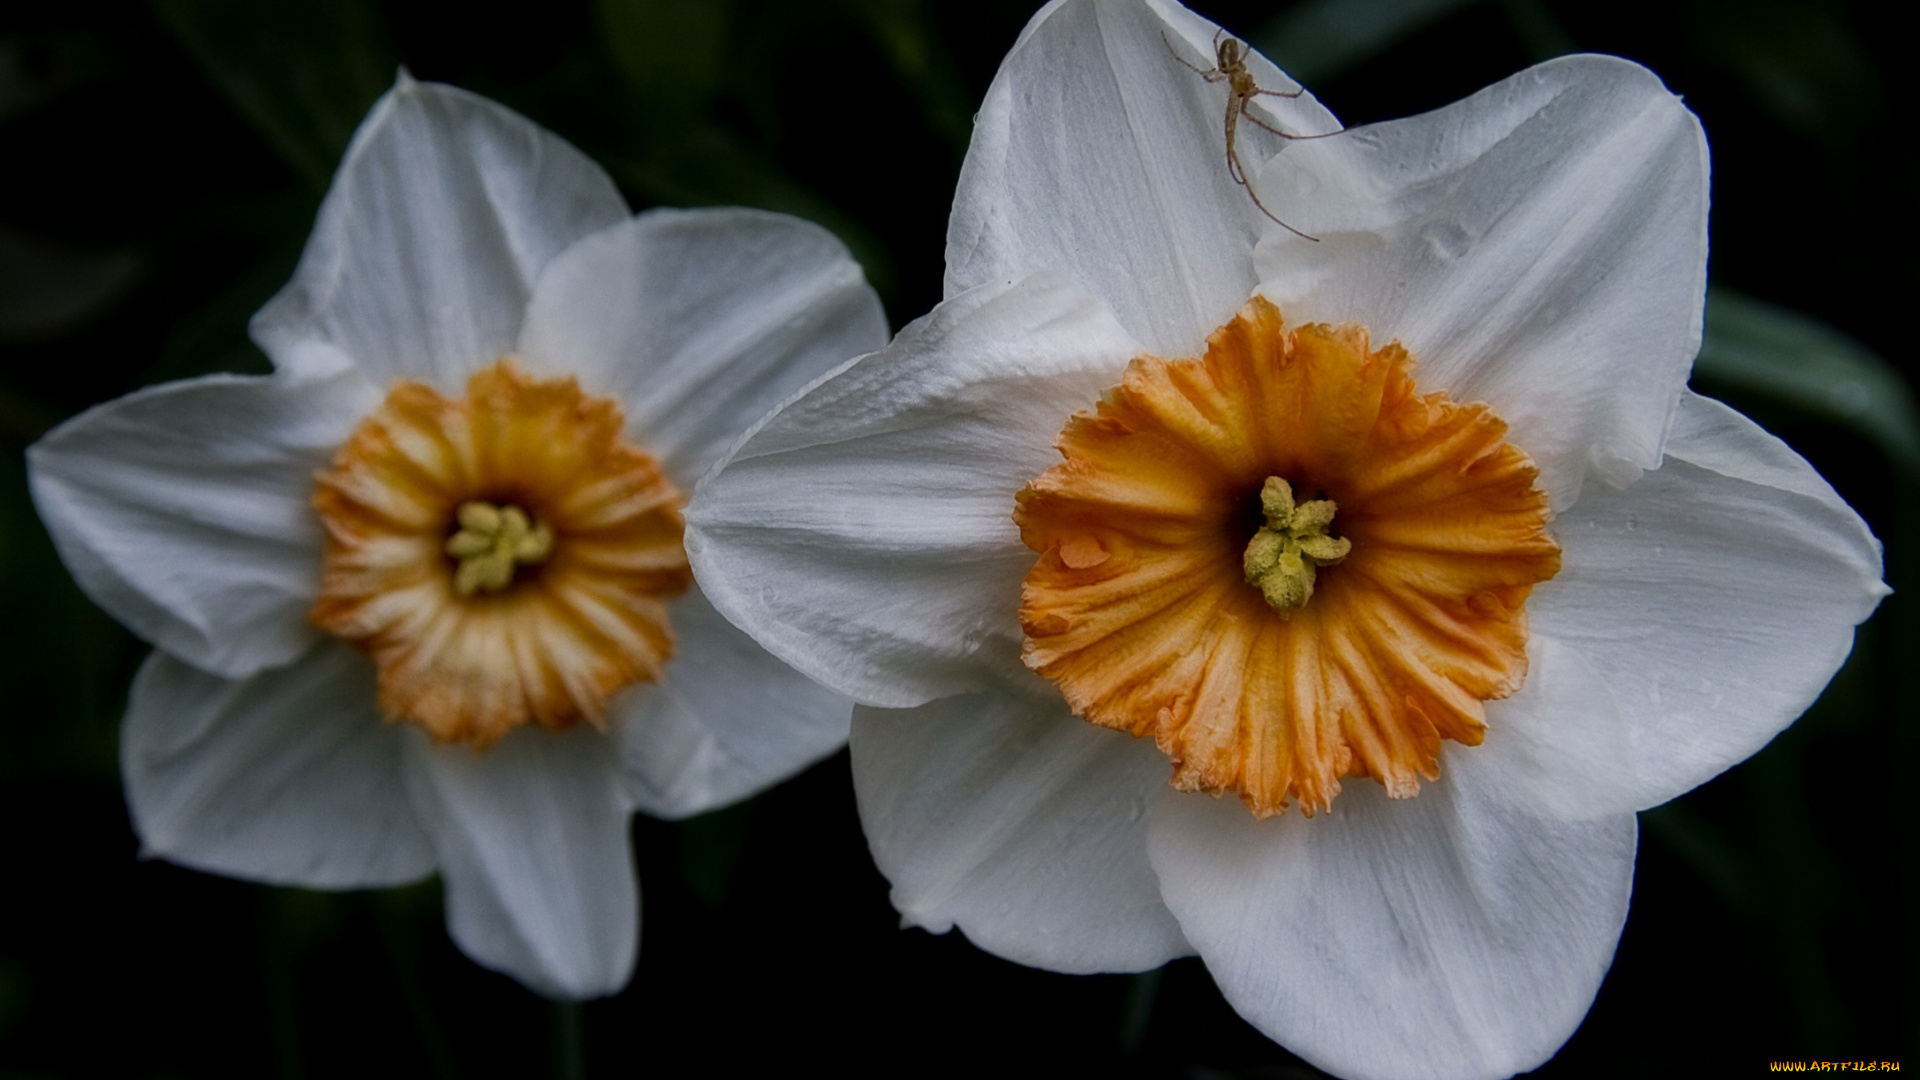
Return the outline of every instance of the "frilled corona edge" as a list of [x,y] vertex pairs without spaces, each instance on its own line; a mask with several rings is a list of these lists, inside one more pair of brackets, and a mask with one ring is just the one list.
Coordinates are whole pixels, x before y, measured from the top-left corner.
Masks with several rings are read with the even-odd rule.
[[326,527],[322,591],[310,614],[313,622],[372,656],[378,665],[380,707],[391,720],[417,722],[439,740],[489,745],[522,723],[559,731],[584,718],[598,723],[609,695],[632,683],[657,680],[673,647],[665,603],[692,582],[683,546],[682,497],[652,457],[622,438],[623,415],[614,401],[586,396],[573,378],[535,380],[504,359],[470,377],[465,398],[449,400],[417,381],[397,380],[384,403],[355,430],[328,470],[319,474],[313,502]]
[[[1558,572],[1561,552],[1546,530],[1548,505],[1531,458],[1505,440],[1508,427],[1487,407],[1416,391],[1412,358],[1396,343],[1375,351],[1358,325],[1288,327],[1275,305],[1258,296],[1211,336],[1202,359],[1136,358],[1094,410],[1072,416],[1056,443],[1065,458],[1018,493],[1015,517],[1024,542],[1041,556],[1025,580],[1020,613],[1028,665],[1057,683],[1076,712],[1092,722],[1153,738],[1172,759],[1174,787],[1234,793],[1263,818],[1298,800],[1305,813],[1330,806],[1344,776],[1373,776],[1398,798],[1417,794],[1420,778],[1437,779],[1441,738],[1476,746],[1484,736],[1484,701],[1512,694],[1526,677],[1526,600],[1533,586]],[[1256,554],[1271,566],[1290,552],[1305,560],[1306,599],[1284,604],[1255,577]]]

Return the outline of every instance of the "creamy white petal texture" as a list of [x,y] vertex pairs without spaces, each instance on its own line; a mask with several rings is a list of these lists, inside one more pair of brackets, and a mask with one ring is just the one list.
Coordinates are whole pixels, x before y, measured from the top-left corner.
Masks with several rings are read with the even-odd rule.
[[1629,813],[1577,823],[1558,820],[1512,803],[1473,753],[1449,746],[1443,778],[1409,800],[1393,800],[1371,782],[1349,782],[1330,813],[1309,819],[1290,812],[1255,824],[1238,804],[1166,790],[1151,809],[1149,852],[1166,902],[1230,1003],[1256,1027],[1305,1059],[1336,1074],[1398,1080],[1470,1076],[1503,1077],[1543,1063],[1570,1036],[1587,1010],[1609,965],[1629,905],[1636,840],[1636,821]]
[[381,388],[398,376],[427,381],[443,393],[458,392],[469,373],[512,351],[537,276],[565,247],[630,215],[605,171],[560,138],[484,98],[448,87],[420,84],[404,75],[360,126],[327,196],[292,281],[253,318],[252,334],[279,366],[304,343],[318,338],[352,356]]
[[355,372],[335,366],[321,374],[259,378],[219,375],[153,387],[92,409],[57,428],[28,450],[35,504],[66,564],[88,596],[141,636],[171,654],[208,672],[236,678],[295,658],[319,635],[305,620],[318,583],[323,534],[310,506],[314,475],[378,396]]
[[1483,744],[1469,751],[1482,765],[1482,773],[1508,793],[1508,801],[1533,808],[1543,814],[1575,821],[1630,813],[1642,807],[1642,782],[1634,762],[1632,733],[1606,679],[1580,652],[1536,632],[1528,642],[1528,668],[1524,685],[1509,698],[1487,703],[1488,728]]
[[[638,887],[628,838],[631,811],[679,817],[741,800],[833,752],[847,738],[852,702],[794,672],[729,624],[685,581],[666,509],[657,533],[584,526],[554,543],[577,542],[573,596],[584,608],[555,617],[602,621],[577,636],[519,620],[510,657],[447,635],[500,632],[505,619],[530,609],[462,595],[442,554],[458,506],[501,498],[487,470],[534,439],[587,441],[566,428],[605,415],[608,400],[626,416],[630,447],[591,448],[519,470],[509,496],[598,500],[628,514],[624,482],[645,486],[662,460],[682,493],[775,402],[859,354],[883,345],[883,310],[842,244],[817,226],[758,210],[656,211],[632,218],[610,178],[580,152],[525,119],[481,97],[402,76],[365,119],[340,167],[293,280],[253,320],[254,335],[276,364],[266,379],[215,376],[138,392],[72,419],[29,450],[31,483],[61,555],[89,596],[159,648],[135,682],[124,729],[123,773],[136,827],[149,854],[236,877],[323,889],[406,883],[439,871],[455,943],[477,961],[556,998],[588,998],[618,992],[632,973],[638,940]],[[495,387],[574,378],[589,400],[520,410],[525,394],[444,410],[477,422],[439,426],[438,403],[388,392],[399,379],[425,382],[446,399],[465,399],[469,374],[495,368]],[[654,684],[651,641],[604,606],[661,612],[678,645]],[[606,726],[537,727],[528,691],[572,678],[565,703],[538,718],[559,725],[605,708]],[[504,685],[491,696],[448,687],[481,663]],[[456,742],[435,744],[420,701],[452,715]],[[419,658],[404,695],[390,691],[391,656]],[[623,650],[558,672],[556,650]],[[457,741],[491,707],[498,740]],[[344,506],[391,515],[386,532],[346,515]],[[629,671],[599,683],[579,671]],[[315,499],[324,469],[333,499]]]
[[660,818],[679,818],[733,803],[795,773],[846,744],[852,701],[807,679],[765,651],[713,609],[696,586],[672,604],[671,617],[678,650],[659,685],[634,687],[612,702],[609,729],[621,762],[625,792],[637,809]]
[[[1449,109],[1330,137],[1285,142],[1241,122],[1237,147],[1266,205],[1317,242],[1267,220],[1227,172],[1222,124],[1229,90],[1181,64],[1212,68],[1215,28],[1164,0],[1054,0],[1033,17],[982,105],[949,224],[945,302],[883,350],[829,376],[782,407],[707,478],[689,518],[689,551],[716,607],[773,652],[869,706],[856,709],[850,746],[863,824],[905,921],[936,931],[957,927],[990,952],[1057,971],[1121,970],[1192,947],[1249,1022],[1322,1068],[1351,1077],[1500,1078],[1547,1060],[1578,1026],[1607,970],[1629,906],[1638,810],[1676,795],[1757,749],[1810,703],[1848,653],[1853,629],[1885,594],[1872,535],[1804,462],[1741,417],[1685,392],[1704,297],[1708,160],[1699,124],[1650,72],[1622,60],[1573,56],[1531,69]],[[1014,667],[1022,579],[1036,563],[1008,519],[1016,491],[1060,460],[1050,447],[1072,414],[1092,407],[1136,350],[1188,358],[1254,294],[1273,299],[1290,322],[1361,322],[1379,346],[1397,338],[1416,356],[1418,390],[1490,405],[1540,468],[1565,566],[1531,593],[1527,681],[1509,697],[1487,701],[1484,743],[1443,745],[1439,779],[1396,802],[1374,780],[1349,776],[1329,813],[1255,818],[1239,800],[1174,791],[1154,744],[1069,720],[1064,700]],[[1334,131],[1335,120],[1308,97],[1255,106],[1294,132]],[[1293,85],[1256,55],[1247,64],[1261,87]],[[1138,875],[1142,826],[1153,879]]]
[[561,736],[524,727],[481,754],[466,746],[435,746],[420,732],[407,730],[409,787],[429,827],[445,886],[449,932],[462,950],[481,964],[506,972],[541,993],[564,998],[588,998],[616,992],[631,975],[639,933],[639,893],[628,840],[629,809],[620,792],[616,757],[606,734],[582,724]]
[[1656,805],[1687,791],[1755,752],[1809,706],[1851,651],[1854,626],[1870,615],[1882,596],[1880,547],[1863,523],[1803,459],[1750,421],[1715,401],[1684,394],[1662,466],[1623,491],[1592,484],[1578,507],[1555,522],[1565,559],[1560,576],[1539,588],[1530,607],[1534,632],[1578,651],[1604,678],[1628,727],[1640,807]]
[[[1053,7],[1036,16],[1003,64],[979,112],[947,231],[947,297],[979,285],[1017,280],[1045,267],[1065,268],[1110,306],[1128,332],[1161,355],[1189,355],[1245,301],[1257,280],[1251,257],[1253,241],[1270,223],[1228,172],[1224,126],[1228,90],[1180,64],[1181,59],[1204,70],[1214,67],[1214,26],[1175,5],[1087,0]],[[1336,131],[1340,124],[1308,95],[1295,99],[1261,97],[1256,109],[1270,123],[1291,134]],[[1242,120],[1235,142],[1250,171],[1284,142]],[[1255,53],[1248,64],[1262,88],[1291,91],[1296,84]],[[1280,152],[1283,162],[1307,142],[1294,142]]]
[[200,869],[269,882],[323,888],[389,886],[423,878],[434,871],[434,853],[406,791],[400,731],[382,720],[373,706],[373,668],[366,659],[338,642],[317,640],[299,662],[241,679],[226,679],[200,671],[160,651],[149,657],[134,682],[121,735],[121,760],[130,812],[146,853]]
[[747,208],[654,210],[592,236],[557,257],[538,280],[518,351],[539,369],[576,374],[590,393],[613,395],[627,404],[629,434],[663,461],[676,485],[689,492],[702,474],[741,433],[779,402],[834,365],[882,346],[889,336],[884,312],[845,247],[826,230],[791,217]]
[[1033,560],[1011,521],[1014,492],[1059,457],[1050,445],[1065,417],[1112,384],[1138,347],[1104,307],[1058,275],[1044,274],[1015,284],[984,286],[949,300],[901,332],[891,345],[832,374],[758,427],[705,482],[687,512],[689,557],[714,606],[774,654],[831,688],[866,703],[899,708],[987,686],[996,671],[1019,673],[1018,582]]
[[906,923],[942,933],[958,925],[973,942],[1005,958],[1057,971],[1080,973],[1145,970],[1192,951],[1160,898],[1160,889],[1147,860],[1147,810],[1169,773],[1166,760],[1151,743],[1093,727],[1075,718],[1048,686],[1039,697],[1002,693],[951,696],[911,710],[856,708],[851,746],[860,808],[875,861],[892,884],[892,901]]
[[1661,443],[1699,342],[1705,279],[1708,151],[1696,118],[1649,71],[1614,57],[1577,56],[1533,67],[1449,108],[1296,145],[1256,182],[1264,198],[1321,240],[1314,244],[1268,231],[1256,257],[1262,291],[1296,322],[1360,322],[1381,342],[1396,338],[1416,356],[1421,387],[1444,387],[1456,401],[1488,401],[1511,426],[1513,441],[1537,461],[1557,512],[1571,508],[1589,469],[1618,483],[1659,464]]

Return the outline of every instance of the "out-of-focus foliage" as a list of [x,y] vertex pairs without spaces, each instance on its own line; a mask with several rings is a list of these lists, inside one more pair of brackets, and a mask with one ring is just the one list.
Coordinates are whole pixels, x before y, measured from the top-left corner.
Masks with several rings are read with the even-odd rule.
[[1724,288],[1715,288],[1707,299],[1704,335],[1695,370],[1698,380],[1760,395],[1855,431],[1872,440],[1889,459],[1906,471],[1920,469],[1920,416],[1916,415],[1912,393],[1899,371],[1849,336],[1820,321]]
[[[661,1075],[667,1046],[692,1048],[720,1074],[820,1065],[849,1074],[1292,1076],[1310,1072],[1236,1019],[1192,961],[1146,976],[1077,978],[1032,971],[978,953],[959,937],[900,931],[858,829],[844,755],[748,804],[676,825],[637,819],[633,843],[647,891],[639,972],[622,996],[561,1011],[463,960],[444,938],[437,885],[358,895],[268,889],[139,858],[118,788],[115,733],[128,679],[145,650],[76,592],[28,504],[21,450],[52,423],[144,384],[220,370],[265,371],[245,320],[287,277],[351,131],[399,67],[494,97],[575,142],[611,170],[635,206],[747,203],[817,219],[850,244],[900,326],[939,299],[947,207],[977,102],[1037,0],[558,0],[497,11],[441,0],[152,0],[147,4],[17,0],[0,9],[0,595],[6,630],[0,677],[10,707],[0,729],[0,1076]],[[1576,49],[1614,52],[1648,64],[1702,116],[1714,154],[1713,279],[1696,387],[1745,409],[1812,459],[1885,539],[1895,595],[1862,633],[1852,661],[1808,716],[1747,765],[1646,816],[1635,903],[1613,970],[1589,1019],[1546,1074],[1691,1075],[1788,1058],[1899,1060],[1920,1025],[1920,919],[1920,810],[1909,796],[1920,745],[1915,719],[1917,454],[1908,326],[1915,293],[1913,100],[1897,69],[1907,40],[1891,7],[1820,0],[1636,0],[1596,6],[1572,0],[1224,0],[1195,7],[1266,49],[1351,125],[1438,107],[1543,57]]]

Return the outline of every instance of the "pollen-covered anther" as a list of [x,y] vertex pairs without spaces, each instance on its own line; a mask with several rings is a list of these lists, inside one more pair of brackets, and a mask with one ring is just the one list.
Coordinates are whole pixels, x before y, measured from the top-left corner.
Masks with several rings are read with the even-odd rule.
[[572,379],[534,379],[505,359],[471,376],[464,398],[446,399],[424,384],[398,380],[381,406],[358,426],[318,482],[313,502],[327,531],[321,594],[310,615],[316,624],[372,656],[378,668],[380,706],[391,720],[418,723],[437,738],[485,747],[522,724],[560,731],[583,718],[598,723],[610,695],[634,683],[657,680],[673,648],[665,604],[692,580],[682,545],[681,496],[652,457],[625,439],[621,411],[611,400],[587,397]]
[[544,522],[534,523],[520,507],[509,505],[503,508],[476,499],[462,504],[455,513],[460,529],[444,544],[445,553],[459,561],[455,577],[455,591],[464,598],[480,591],[499,592],[513,581],[516,565],[537,565],[546,560],[553,547],[553,532]]
[[1442,740],[1477,746],[1485,731],[1485,701],[1510,695],[1525,679],[1526,596],[1558,571],[1560,551],[1546,531],[1547,503],[1531,459],[1505,440],[1507,427],[1488,407],[1415,391],[1411,358],[1397,343],[1375,350],[1360,326],[1285,326],[1277,307],[1258,297],[1210,337],[1204,358],[1135,358],[1118,386],[1068,421],[1057,443],[1065,459],[1019,492],[1015,520],[1038,560],[1024,582],[1020,612],[1026,664],[1056,682],[1072,709],[1094,723],[1153,738],[1173,762],[1172,784],[1179,789],[1236,794],[1260,817],[1298,802],[1307,814],[1330,806],[1345,777],[1372,777],[1399,798],[1438,778]]
[[1282,477],[1268,477],[1261,491],[1261,504],[1265,523],[1249,542],[1242,557],[1243,570],[1247,582],[1260,589],[1268,605],[1284,617],[1305,606],[1312,596],[1318,568],[1343,561],[1352,548],[1348,539],[1327,535],[1337,509],[1331,500],[1313,500],[1296,505],[1291,487]]

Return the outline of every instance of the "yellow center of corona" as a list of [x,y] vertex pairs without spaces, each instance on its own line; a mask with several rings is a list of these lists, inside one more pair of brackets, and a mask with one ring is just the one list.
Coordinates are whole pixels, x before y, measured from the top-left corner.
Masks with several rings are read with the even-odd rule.
[[382,405],[357,427],[318,481],[313,502],[327,533],[320,594],[311,621],[371,656],[378,667],[380,708],[391,720],[417,723],[439,740],[484,748],[522,724],[562,731],[582,719],[598,724],[610,696],[629,685],[656,680],[673,649],[666,604],[692,581],[682,544],[681,496],[652,457],[624,439],[622,412],[613,401],[586,396],[573,379],[534,379],[506,358],[472,375],[463,398],[449,400],[421,383],[397,380]]
[[1272,303],[1257,297],[1213,335],[1201,359],[1136,358],[1095,409],[1070,418],[1057,443],[1065,459],[1019,492],[1014,520],[1039,559],[1024,583],[1020,612],[1027,664],[1056,683],[1076,713],[1097,724],[1151,737],[1172,760],[1178,789],[1237,794],[1258,817],[1279,813],[1296,800],[1306,814],[1330,807],[1344,777],[1373,777],[1397,798],[1417,794],[1420,778],[1438,780],[1441,740],[1477,746],[1485,734],[1484,702],[1512,694],[1525,680],[1526,596],[1559,570],[1560,551],[1547,532],[1548,505],[1531,458],[1506,441],[1507,426],[1487,407],[1415,390],[1412,358],[1396,343],[1375,351],[1360,326],[1287,326]]
[[461,504],[455,515],[460,528],[444,545],[445,553],[459,561],[454,580],[456,593],[467,598],[479,591],[498,592],[512,584],[517,566],[542,564],[552,552],[553,532],[544,522],[535,524],[518,506],[499,507],[487,502],[476,500]]

